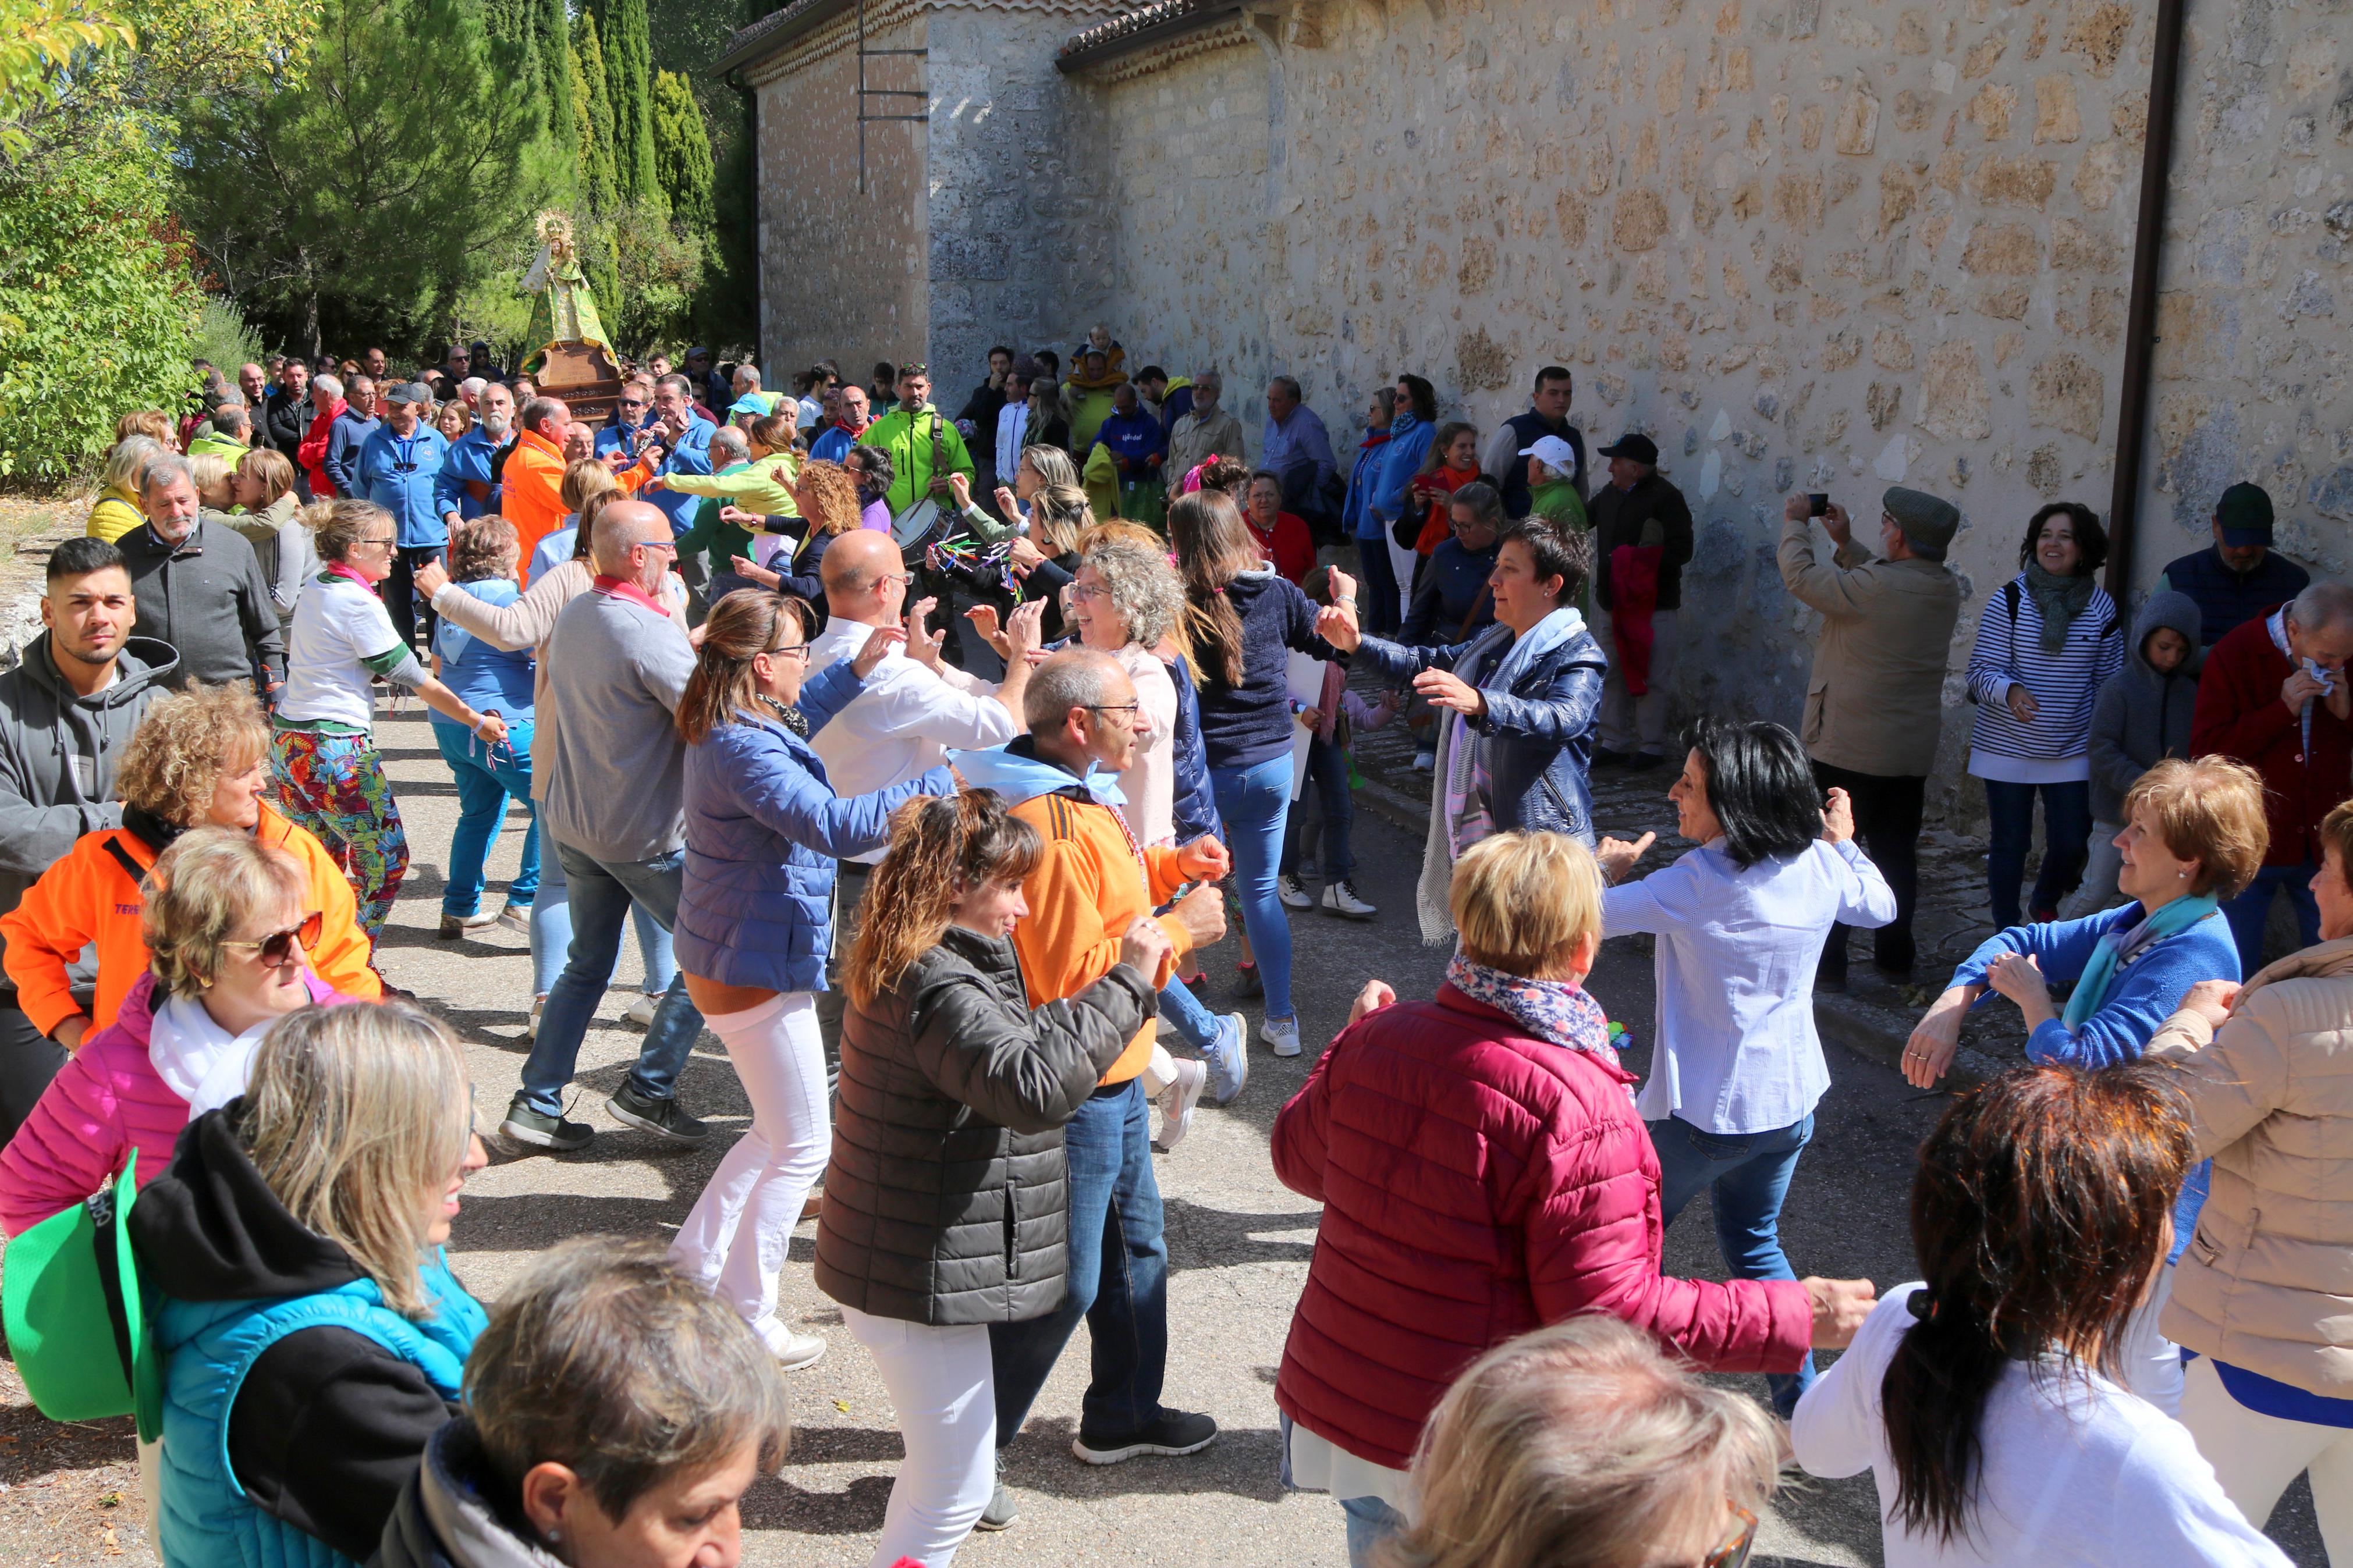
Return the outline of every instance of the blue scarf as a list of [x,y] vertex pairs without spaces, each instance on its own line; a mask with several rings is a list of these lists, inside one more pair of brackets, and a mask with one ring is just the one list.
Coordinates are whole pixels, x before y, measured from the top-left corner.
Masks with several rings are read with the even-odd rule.
[[2218,900],[2212,895],[2180,897],[2130,926],[2118,928],[2101,937],[2065,1008],[2062,1020],[2071,1032],[2075,1031],[2106,1002],[2120,969],[2144,950],[2194,925],[2218,910]]

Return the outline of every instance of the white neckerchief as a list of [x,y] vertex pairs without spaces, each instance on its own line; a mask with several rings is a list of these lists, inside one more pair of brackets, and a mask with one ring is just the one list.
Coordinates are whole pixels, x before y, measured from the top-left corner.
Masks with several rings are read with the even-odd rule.
[[189,1104],[191,1118],[224,1105],[245,1092],[255,1054],[273,1018],[233,1037],[195,998],[173,995],[153,1013],[149,1049],[151,1061],[166,1085]]
[[[2266,627],[2277,649],[2290,663],[2292,670],[2305,668],[2291,650],[2284,630],[2284,613],[2287,606],[2284,605],[2266,618]],[[2297,759],[2301,763],[2309,756],[2312,727],[2312,700],[2307,698],[2299,710],[2301,731],[2301,753]]]

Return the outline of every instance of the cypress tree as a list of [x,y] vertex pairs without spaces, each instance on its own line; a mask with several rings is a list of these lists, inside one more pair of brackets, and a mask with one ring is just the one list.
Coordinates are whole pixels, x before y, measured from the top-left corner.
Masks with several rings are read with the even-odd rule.
[[680,74],[665,70],[656,74],[652,98],[653,140],[659,188],[673,218],[691,236],[707,239],[714,225],[712,158],[707,127],[690,87]]
[[590,213],[601,217],[610,215],[619,203],[614,154],[614,123],[612,104],[607,93],[607,72],[595,16],[585,9],[578,18],[576,48],[569,54],[574,93],[582,109],[576,117],[576,142],[580,173],[579,188]]
[[619,195],[625,205],[659,204],[661,197],[654,152],[649,32],[645,0],[605,0],[603,21],[606,76],[614,119],[613,154]]
[[578,141],[580,106],[575,89],[575,68],[570,63],[571,41],[565,0],[511,0],[513,5],[528,7],[529,25],[535,48],[537,70],[535,87],[546,107],[550,140],[559,148],[569,149]]

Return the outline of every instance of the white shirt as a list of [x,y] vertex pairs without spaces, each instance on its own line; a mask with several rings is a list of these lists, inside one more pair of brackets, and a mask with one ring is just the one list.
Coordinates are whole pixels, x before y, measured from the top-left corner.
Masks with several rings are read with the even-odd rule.
[[[838,797],[863,795],[910,780],[944,763],[948,749],[984,749],[1003,745],[1018,733],[1013,715],[988,693],[994,689],[952,668],[939,675],[895,647],[868,679],[861,692],[812,735],[810,743],[826,765],[828,783]],[[875,627],[836,616],[812,645],[810,674],[856,657]],[[869,864],[879,863],[885,851],[880,848],[855,858]]]
[[1638,1111],[1646,1121],[1676,1117],[1703,1131],[1731,1136],[1790,1127],[1810,1114],[1830,1083],[1813,1014],[1811,980],[1832,922],[1873,928],[1888,924],[1897,912],[1893,890],[1854,842],[1815,839],[1801,854],[1738,869],[1718,839],[1642,879],[1607,889],[1603,907],[1606,936],[1656,932],[1657,1038],[1651,1074],[1638,1096]]
[[346,576],[322,573],[308,584],[297,601],[288,637],[288,673],[277,710],[280,720],[291,723],[327,721],[372,731],[374,671],[364,661],[403,647],[402,641],[378,595]]
[[1007,403],[999,413],[995,437],[996,472],[1001,484],[1010,486],[1018,471],[1027,427],[1028,404],[1024,401]]
[[2098,1373],[2046,1358],[2036,1363],[2011,1363],[1989,1395],[1979,1428],[1983,1457],[1972,1531],[1949,1542],[1908,1531],[1891,1518],[1897,1483],[1887,1447],[1880,1390],[1888,1366],[1913,1319],[1905,1303],[1918,1284],[1899,1287],[1880,1301],[1850,1349],[1814,1383],[1797,1405],[1790,1434],[1796,1459],[1811,1475],[1836,1479],[1873,1470],[1881,1501],[1885,1568],[1936,1568],[2031,1564],[2036,1568],[2285,1568],[2284,1553],[2250,1525],[2224,1491],[2186,1428]]

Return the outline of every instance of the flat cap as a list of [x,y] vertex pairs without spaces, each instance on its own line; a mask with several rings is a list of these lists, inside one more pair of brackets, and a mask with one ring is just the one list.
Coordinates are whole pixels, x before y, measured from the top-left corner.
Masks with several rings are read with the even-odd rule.
[[1960,526],[1960,512],[1952,503],[1925,492],[1903,487],[1890,487],[1883,497],[1883,510],[1894,519],[1908,542],[1940,560]]

